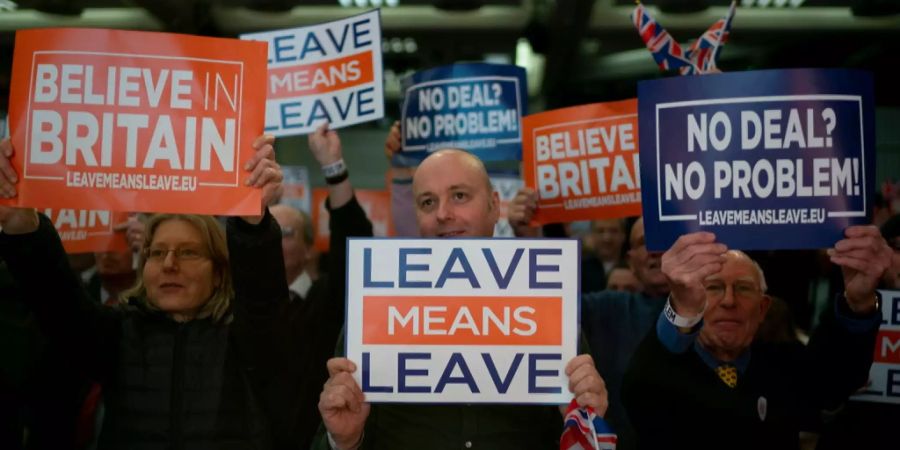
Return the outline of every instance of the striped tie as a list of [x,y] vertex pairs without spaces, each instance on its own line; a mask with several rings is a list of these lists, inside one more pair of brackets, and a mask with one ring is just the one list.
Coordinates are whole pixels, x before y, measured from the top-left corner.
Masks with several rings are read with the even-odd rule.
[[714,369],[719,377],[725,384],[731,388],[735,388],[737,384],[737,371],[734,365],[728,364],[723,364]]

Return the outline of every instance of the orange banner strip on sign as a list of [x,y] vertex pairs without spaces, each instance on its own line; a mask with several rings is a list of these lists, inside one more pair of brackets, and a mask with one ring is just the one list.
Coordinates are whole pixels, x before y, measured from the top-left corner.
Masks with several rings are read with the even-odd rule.
[[560,345],[562,337],[562,299],[558,297],[501,297],[467,296],[459,297],[365,296],[363,300],[363,344],[415,345]]
[[372,63],[372,53],[367,51],[344,57],[301,66],[291,66],[271,68],[268,73],[268,99],[294,98],[300,96],[328,93],[373,82],[374,78]]

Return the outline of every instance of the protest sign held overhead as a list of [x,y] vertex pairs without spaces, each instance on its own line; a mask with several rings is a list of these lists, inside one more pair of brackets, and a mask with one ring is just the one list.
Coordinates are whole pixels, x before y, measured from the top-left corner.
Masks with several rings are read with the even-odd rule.
[[845,227],[866,223],[874,181],[874,110],[872,80],[868,74],[859,71],[798,69],[746,72],[648,81],[639,83],[639,103],[643,213],[649,250],[666,250],[679,235],[700,230],[716,233],[717,239],[735,249],[758,249],[828,248],[842,238]]
[[55,209],[48,208],[41,210],[55,226],[65,249],[67,253],[102,252],[119,252],[128,250],[128,243],[124,232],[118,232],[114,230],[115,226],[128,221],[129,214],[125,212],[116,212],[91,210]]
[[524,69],[516,66],[475,63],[445,66],[416,73],[402,80],[404,99],[402,110],[402,151],[396,158],[420,161],[436,150],[444,148],[457,148],[470,151],[484,161],[520,160],[522,140],[521,117],[527,110],[527,89]]
[[278,136],[309,134],[325,121],[334,129],[378,119],[384,117],[380,14],[378,9],[348,18],[311,26],[241,35],[242,39],[268,42],[268,73],[265,84],[266,94],[266,132]]
[[638,156],[637,101],[633,99],[616,102],[593,104],[561,109],[527,116],[523,121],[525,140],[523,146],[524,182],[538,193],[538,205],[533,221],[540,224],[639,216],[641,212],[639,154]]
[[369,402],[453,403],[528,403],[563,404],[572,399],[564,366],[576,355],[578,337],[579,247],[577,240],[447,239],[349,239],[348,244],[348,278],[346,356],[361,368],[353,374]]
[[875,343],[873,363],[870,370],[869,379],[864,388],[851,397],[852,400],[886,403],[900,404],[900,291],[889,291],[881,290],[882,304],[881,310],[883,318]]
[[245,164],[253,155],[252,141],[262,132],[265,46],[261,43],[156,33],[85,29],[50,29],[17,31],[12,83],[10,121],[15,152],[12,162],[20,176],[17,198],[9,205],[96,210],[139,211],[240,215],[260,214],[261,191],[243,185]]

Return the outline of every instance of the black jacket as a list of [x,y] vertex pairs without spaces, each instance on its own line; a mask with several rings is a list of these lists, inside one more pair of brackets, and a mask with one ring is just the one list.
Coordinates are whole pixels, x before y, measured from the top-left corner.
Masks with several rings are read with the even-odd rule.
[[798,343],[753,344],[746,372],[739,377],[737,387],[733,389],[726,386],[692,348],[681,354],[671,353],[660,343],[655,326],[637,349],[625,374],[622,397],[627,411],[638,437],[638,447],[642,449],[671,448],[715,449],[798,449],[799,431],[816,429],[820,410],[834,408],[866,381],[873,357],[872,350],[878,327],[859,333],[849,332],[830,313],[805,348]]
[[267,213],[261,225],[253,226],[235,218],[229,219],[227,231],[235,297],[232,302],[233,323],[216,325],[206,318],[178,324],[165,315],[139,306],[103,307],[88,299],[76,275],[70,269],[59,239],[49,220],[43,216],[37,232],[15,236],[0,234],[0,250],[18,284],[32,294],[27,297],[45,334],[67,350],[64,363],[102,384],[107,407],[100,444],[103,449],[271,449],[270,417],[277,414],[273,387],[291,381],[282,366],[287,350],[287,294],[278,225]]
[[345,313],[347,237],[372,237],[372,224],[354,196],[347,204],[335,209],[329,208],[330,243],[327,274],[313,283],[305,298],[294,298],[289,307],[291,337],[290,344],[292,348],[287,363],[292,374],[286,381],[287,386],[281,390],[282,405],[272,408],[281,411],[285,411],[286,415],[276,418],[279,439],[286,438],[288,442],[279,442],[280,447],[296,447],[308,449],[321,421],[318,405],[319,397],[328,378],[326,363],[335,354],[335,346],[344,323]]

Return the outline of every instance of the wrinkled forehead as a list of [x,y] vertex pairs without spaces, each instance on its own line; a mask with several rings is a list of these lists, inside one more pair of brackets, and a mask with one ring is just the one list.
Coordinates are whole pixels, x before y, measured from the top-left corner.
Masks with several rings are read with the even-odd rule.
[[746,281],[751,282],[760,287],[759,273],[753,261],[743,253],[730,251],[725,254],[726,260],[720,272],[707,277],[705,281],[721,281],[727,283],[732,283],[736,281]]

